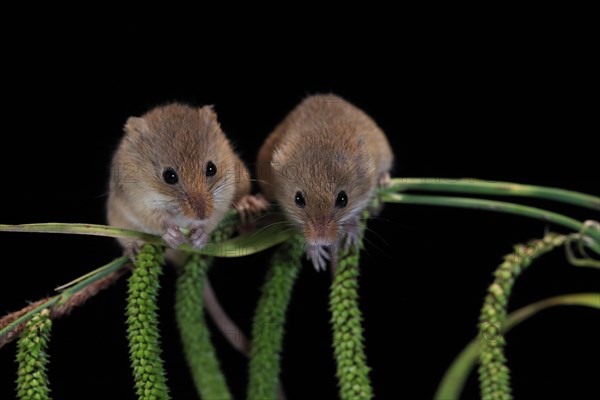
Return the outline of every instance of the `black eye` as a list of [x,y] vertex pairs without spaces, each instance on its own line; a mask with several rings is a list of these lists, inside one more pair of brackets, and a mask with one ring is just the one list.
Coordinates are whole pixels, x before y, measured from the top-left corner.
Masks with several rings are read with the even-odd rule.
[[214,176],[217,172],[217,168],[215,164],[211,161],[210,160],[207,164],[206,169],[206,176],[209,177]]
[[295,202],[296,206],[300,208],[304,208],[306,204],[304,197],[301,192],[297,192],[295,195]]
[[166,183],[172,185],[178,183],[179,179],[177,174],[174,169],[170,168],[166,168],[163,172],[163,178]]
[[338,208],[342,208],[346,206],[348,202],[348,197],[345,191],[340,191],[342,192],[339,192],[337,197],[336,199],[335,206]]

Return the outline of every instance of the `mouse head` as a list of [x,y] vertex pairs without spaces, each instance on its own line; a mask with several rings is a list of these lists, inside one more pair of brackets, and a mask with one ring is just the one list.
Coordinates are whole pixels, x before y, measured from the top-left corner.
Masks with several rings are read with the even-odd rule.
[[275,150],[272,160],[272,171],[275,184],[274,190],[277,200],[288,217],[301,228],[308,245],[333,245],[341,238],[344,222],[358,215],[368,204],[375,188],[375,164],[364,148],[364,143],[360,137],[356,141],[345,143],[314,143],[310,146],[284,144]]
[[236,169],[238,160],[220,127],[215,113],[211,107],[195,108],[179,104],[171,104],[166,106],[156,108],[139,118],[133,117],[129,118],[125,126],[126,135],[121,146],[137,178],[137,184],[127,185],[135,192],[129,194],[144,202],[146,207],[166,212],[171,218],[186,221],[192,220],[196,221],[209,219],[216,209],[229,209],[235,190]]

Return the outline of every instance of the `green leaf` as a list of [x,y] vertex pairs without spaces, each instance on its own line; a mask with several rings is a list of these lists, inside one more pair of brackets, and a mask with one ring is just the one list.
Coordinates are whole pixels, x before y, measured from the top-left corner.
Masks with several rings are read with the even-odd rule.
[[[418,195],[391,193],[386,190],[383,193],[381,198],[383,202],[435,206],[464,208],[505,213],[519,215],[540,220],[562,226],[579,233],[585,225],[581,221],[553,212],[538,208],[500,201],[474,198],[441,196]],[[598,234],[592,233],[586,233],[586,238],[589,242],[589,248],[600,255],[600,238]]]
[[77,223],[39,223],[37,224],[32,224],[10,225],[0,224],[0,232],[16,232],[39,233],[77,234],[82,235],[88,235],[119,238],[138,238],[150,243],[159,244],[163,244],[162,239],[157,236],[145,233],[119,228],[102,225]]
[[[240,257],[254,254],[281,243],[285,241],[295,233],[282,224],[275,224],[262,228],[255,232],[251,232],[219,243],[209,243],[202,249],[194,249],[186,243],[178,248],[187,252],[218,257]],[[119,238],[136,238],[151,244],[164,245],[162,238],[150,234],[124,229],[101,225],[85,224],[53,223],[44,223],[40,224],[6,225],[0,225],[0,232],[52,233],[86,235]]]
[[193,253],[207,255],[217,257],[241,257],[257,253],[274,246],[283,243],[297,233],[296,230],[292,230],[283,224],[274,224],[253,232],[238,236],[232,239],[217,243],[210,243],[204,248],[199,250],[191,248],[188,244],[181,246],[180,249]]
[[[436,392],[435,397],[436,400],[452,400],[459,399],[465,383],[470,373],[477,362],[478,356],[478,339],[474,338],[462,351],[455,359],[444,375]],[[506,320],[505,329],[506,332],[545,309],[561,305],[590,307],[600,310],[600,293],[579,293],[552,297],[526,306],[511,313]]]
[[44,301],[7,325],[0,330],[0,348],[5,342],[1,340],[20,325],[28,321],[34,316],[45,309],[57,305],[59,306],[67,302],[74,294],[100,279],[121,268],[130,261],[127,257],[121,257],[85,275],[59,287],[61,289],[67,289],[59,294],[48,298]]
[[520,184],[509,182],[486,181],[473,179],[431,178],[396,178],[392,179],[390,188],[383,189],[387,192],[400,192],[416,190],[419,191],[433,191],[442,192],[465,193],[483,195],[506,196],[515,196],[546,199],[583,207],[597,211],[600,211],[600,197],[557,188]]

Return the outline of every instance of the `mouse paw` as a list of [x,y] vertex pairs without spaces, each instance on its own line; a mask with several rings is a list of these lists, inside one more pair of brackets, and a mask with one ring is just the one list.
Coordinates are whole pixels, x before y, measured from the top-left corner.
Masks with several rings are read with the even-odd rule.
[[187,240],[182,232],[178,226],[167,227],[166,233],[162,237],[166,244],[170,247],[175,249]]
[[191,228],[188,240],[191,246],[197,249],[201,249],[205,246],[209,239],[209,236],[201,227]]
[[307,259],[311,260],[316,271],[325,270],[327,262],[330,258],[330,254],[328,249],[326,246],[316,245],[308,245],[306,248]]
[[386,188],[390,186],[391,184],[391,178],[390,173],[386,171],[379,176],[378,181],[378,187],[382,188]]
[[143,242],[137,241],[129,241],[131,242],[126,242],[124,245],[124,255],[128,257],[132,261],[130,262],[135,263],[136,261],[137,256],[141,250],[142,245],[143,247]]
[[242,224],[247,223],[248,219],[265,210],[269,207],[269,204],[265,197],[260,193],[254,195],[246,195],[241,198],[235,205],[239,212]]
[[362,233],[361,226],[360,228],[359,218],[352,218],[344,223],[344,227],[343,248],[346,251],[352,247],[359,249],[360,245],[360,240]]

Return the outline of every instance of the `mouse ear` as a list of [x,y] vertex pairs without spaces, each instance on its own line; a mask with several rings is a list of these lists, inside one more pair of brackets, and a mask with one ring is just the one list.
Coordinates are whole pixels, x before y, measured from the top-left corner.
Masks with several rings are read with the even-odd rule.
[[148,125],[145,119],[138,117],[129,117],[125,125],[125,130],[127,134],[132,135],[141,135],[147,133],[149,129]]
[[280,170],[283,164],[285,157],[282,150],[278,148],[273,151],[273,154],[271,160],[271,167],[275,170]]
[[214,110],[214,105],[206,105],[198,109],[200,113],[201,114],[206,115],[216,122],[217,122],[217,115],[215,111]]
[[199,116],[201,123],[206,126],[209,130],[215,128],[220,129],[220,124],[218,120],[217,115],[212,105],[207,105],[198,109]]

